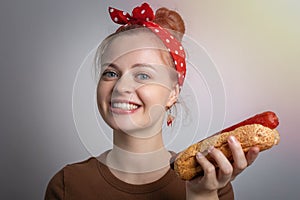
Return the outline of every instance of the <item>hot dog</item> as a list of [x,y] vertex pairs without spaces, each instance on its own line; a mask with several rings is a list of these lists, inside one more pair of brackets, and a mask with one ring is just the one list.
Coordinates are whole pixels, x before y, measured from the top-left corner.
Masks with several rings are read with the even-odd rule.
[[[195,156],[197,152],[205,152],[209,147],[213,146],[223,152],[223,153],[229,160],[229,161],[233,162],[232,154],[228,145],[227,140],[230,135],[234,135],[240,143],[244,152],[247,153],[251,147],[258,146],[261,152],[268,149],[277,144],[278,144],[280,139],[279,134],[275,128],[279,125],[279,120],[275,113],[271,111],[267,111],[249,118],[239,123],[225,129],[188,147],[188,148],[171,158],[170,163],[171,167],[181,179],[186,180],[192,180],[195,176],[203,174],[203,170],[196,160]],[[217,164],[209,154],[205,157],[217,167]]]

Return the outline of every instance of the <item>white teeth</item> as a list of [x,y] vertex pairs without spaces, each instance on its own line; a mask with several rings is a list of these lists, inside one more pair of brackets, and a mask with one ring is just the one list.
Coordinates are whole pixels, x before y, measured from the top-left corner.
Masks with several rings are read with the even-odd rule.
[[137,109],[138,107],[137,105],[126,103],[113,103],[112,106],[114,108],[119,108],[125,110],[130,110]]

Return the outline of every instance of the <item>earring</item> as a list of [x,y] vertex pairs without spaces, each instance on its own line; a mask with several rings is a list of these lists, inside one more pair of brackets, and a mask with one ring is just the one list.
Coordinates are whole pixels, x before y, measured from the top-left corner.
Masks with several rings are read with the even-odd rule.
[[173,115],[172,117],[171,110],[172,109],[168,108],[168,113],[169,111],[167,118],[167,126],[172,126],[172,124],[175,118]]

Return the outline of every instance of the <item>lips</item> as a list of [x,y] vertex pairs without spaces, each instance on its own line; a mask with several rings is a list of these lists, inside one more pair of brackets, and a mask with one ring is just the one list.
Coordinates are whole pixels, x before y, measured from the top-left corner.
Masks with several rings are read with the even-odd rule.
[[112,112],[114,113],[121,114],[126,114],[135,112],[138,108],[139,110],[140,105],[136,103],[132,102],[116,101],[112,101],[110,104],[111,108],[110,106]]

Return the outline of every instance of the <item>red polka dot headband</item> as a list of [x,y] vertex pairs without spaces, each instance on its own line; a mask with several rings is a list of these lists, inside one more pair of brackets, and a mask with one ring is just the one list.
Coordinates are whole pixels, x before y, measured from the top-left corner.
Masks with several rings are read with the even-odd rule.
[[134,8],[131,16],[129,13],[110,7],[109,8],[109,13],[112,20],[116,23],[125,26],[131,25],[135,24],[143,26],[148,28],[159,37],[167,48],[174,61],[175,67],[178,74],[178,84],[182,87],[186,73],[185,52],[180,42],[168,31],[152,21],[155,17],[154,13],[150,6],[146,3],[144,3],[140,6]]

